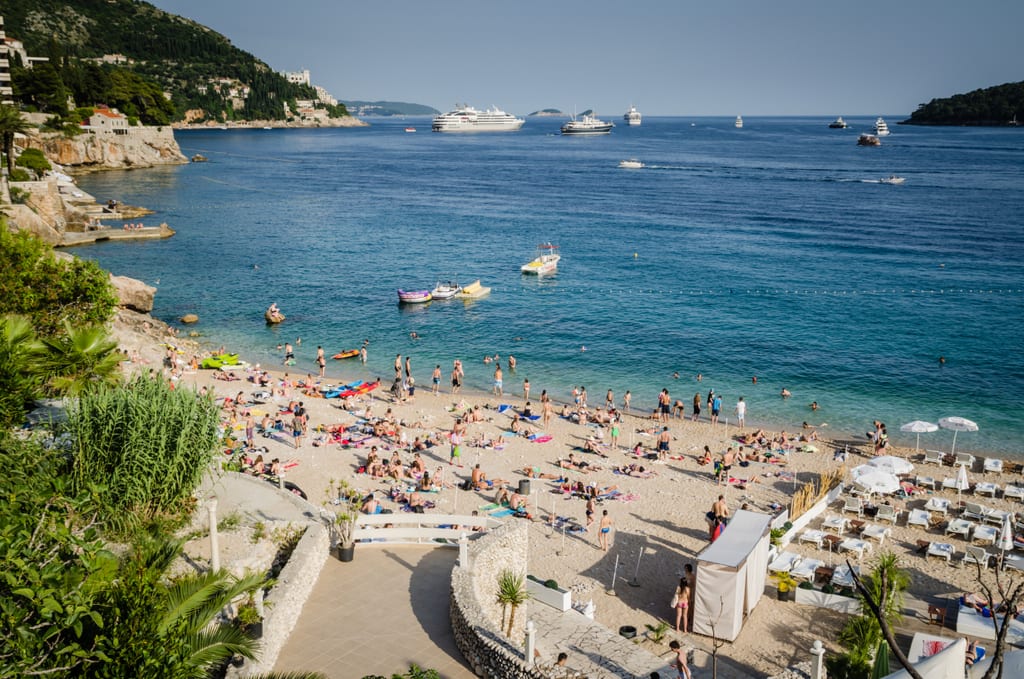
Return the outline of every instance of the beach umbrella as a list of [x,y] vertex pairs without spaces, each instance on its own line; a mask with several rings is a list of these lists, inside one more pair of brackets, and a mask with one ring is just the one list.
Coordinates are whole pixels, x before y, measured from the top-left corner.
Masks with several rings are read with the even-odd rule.
[[952,445],[951,454],[955,455],[955,449],[957,433],[961,431],[970,432],[974,432],[978,431],[978,425],[974,422],[965,418],[956,416],[941,418],[937,425],[943,429],[952,430],[954,434]]
[[1002,526],[998,543],[998,547],[1001,551],[1000,563],[1002,561],[1005,553],[1013,549],[1014,545],[1013,527],[1011,521],[1012,512],[1007,512],[1004,516]]
[[897,475],[909,474],[914,468],[913,464],[903,458],[887,455],[871,459],[867,464],[869,466]]
[[[862,465],[856,469],[861,471],[854,475],[854,483],[861,488],[870,493],[887,494],[893,493],[900,489],[900,480],[892,473],[866,465]],[[861,468],[868,468],[865,470]]]
[[938,425],[933,423],[919,420],[917,420],[904,424],[900,427],[900,431],[910,433],[915,433],[917,436],[917,441],[915,447],[915,454],[919,453],[920,433],[930,433],[938,430]]
[[959,502],[962,491],[969,489],[969,482],[967,472],[966,465],[959,465],[959,467],[955,481],[955,486],[958,492],[958,502]]

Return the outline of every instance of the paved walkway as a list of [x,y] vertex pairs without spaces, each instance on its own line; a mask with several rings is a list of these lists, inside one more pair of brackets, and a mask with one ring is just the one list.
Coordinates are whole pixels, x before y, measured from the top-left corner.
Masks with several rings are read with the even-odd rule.
[[458,550],[397,545],[388,547],[357,547],[354,562],[345,563],[329,558],[295,628],[278,658],[274,671],[317,671],[332,679],[359,679],[367,675],[384,675],[407,672],[411,663],[437,671],[447,679],[471,679],[475,677],[455,645],[449,622],[449,592],[450,572],[458,556]]

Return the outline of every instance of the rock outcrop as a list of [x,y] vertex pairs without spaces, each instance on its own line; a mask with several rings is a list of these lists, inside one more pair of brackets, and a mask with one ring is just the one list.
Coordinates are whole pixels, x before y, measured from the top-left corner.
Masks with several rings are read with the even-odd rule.
[[121,306],[142,313],[149,313],[152,309],[156,289],[136,279],[122,276],[110,275],[110,281],[116,292]]
[[101,133],[84,133],[70,138],[58,133],[30,133],[26,142],[27,147],[41,149],[50,161],[72,170],[138,168],[172,164],[179,164],[187,162],[176,141],[171,126],[158,127],[130,127],[127,134]]
[[15,230],[22,230],[30,232],[51,246],[60,244],[63,239],[63,234],[52,226],[38,214],[26,205],[15,204],[2,206],[2,211],[6,216],[9,227]]

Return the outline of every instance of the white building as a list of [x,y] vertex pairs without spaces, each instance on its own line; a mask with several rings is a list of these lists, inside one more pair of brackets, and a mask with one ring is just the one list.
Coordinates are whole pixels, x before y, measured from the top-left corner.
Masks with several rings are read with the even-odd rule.
[[0,103],[9,104],[13,104],[13,91],[11,85],[11,79],[9,69],[9,50],[7,40],[5,36],[3,20],[0,16]]
[[89,130],[96,133],[104,132],[123,135],[129,133],[129,125],[127,117],[121,114],[115,109],[110,109],[105,108],[97,108],[88,121]]
[[303,70],[294,72],[285,72],[283,75],[290,83],[310,85],[311,84],[310,77],[310,72],[307,68]]

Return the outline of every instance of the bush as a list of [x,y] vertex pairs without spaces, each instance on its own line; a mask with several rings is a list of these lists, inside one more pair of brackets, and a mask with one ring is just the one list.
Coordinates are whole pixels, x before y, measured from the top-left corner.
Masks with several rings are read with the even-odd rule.
[[545,580],[544,585],[546,588],[555,590],[558,589],[558,585],[556,581],[552,579],[550,579],[546,581]]
[[797,586],[801,589],[808,590],[813,590],[814,588],[813,583],[812,583],[808,581],[803,581]]
[[29,148],[24,150],[14,163],[18,166],[26,168],[40,174],[53,168],[50,163],[41,150],[33,148]]
[[31,181],[32,179],[31,175],[25,170],[16,167],[10,175],[10,180],[14,182],[22,182]]

